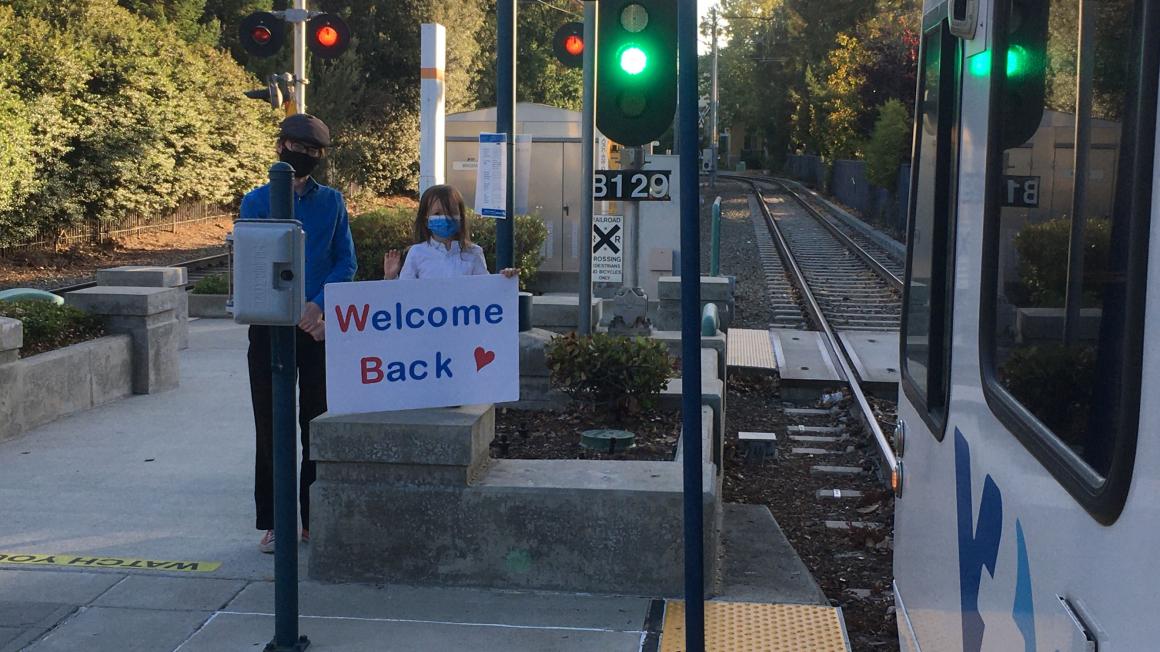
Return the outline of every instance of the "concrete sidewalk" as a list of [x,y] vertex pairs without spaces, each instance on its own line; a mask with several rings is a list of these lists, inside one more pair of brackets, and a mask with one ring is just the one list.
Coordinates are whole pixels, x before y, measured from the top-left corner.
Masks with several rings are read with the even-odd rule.
[[[21,650],[196,651],[260,650],[273,636],[273,558],[256,550],[260,533],[253,529],[253,430],[245,361],[245,328],[221,319],[192,321],[189,348],[181,356],[181,388],[160,394],[136,396],[49,424],[0,445],[0,556],[0,610],[0,652]],[[329,585],[301,582],[301,632],[312,638],[311,650],[448,650],[469,646],[475,650],[611,652],[641,649],[651,600],[639,598],[389,586]],[[113,562],[114,558],[162,561],[219,562],[214,571],[147,570],[148,562]],[[309,548],[301,546],[302,578]]]

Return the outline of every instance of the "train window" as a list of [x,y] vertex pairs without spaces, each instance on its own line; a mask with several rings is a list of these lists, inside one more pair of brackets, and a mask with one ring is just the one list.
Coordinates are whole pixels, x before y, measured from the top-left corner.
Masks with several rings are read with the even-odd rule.
[[[1140,0],[1011,0],[1005,32],[1007,43],[996,43],[996,62],[985,52],[967,63],[970,74],[992,74],[997,95],[991,140],[990,203],[986,232],[982,341],[988,401],[1008,426],[1095,515],[1113,519],[1123,504],[1110,494],[1125,492],[1131,469],[1138,415],[1146,254],[1151,191],[1157,69],[1155,48],[1144,48],[1145,22],[1155,23],[1155,3]],[[1115,488],[1108,484],[1119,473]]]
[[940,441],[944,431],[950,355],[950,312],[947,308],[953,267],[952,226],[954,213],[952,195],[953,166],[955,161],[959,59],[958,41],[951,36],[944,20],[924,34],[918,88],[915,157],[911,187],[916,189],[910,208],[908,241],[909,247],[903,326],[904,357],[903,362],[904,389],[924,414],[933,433]]

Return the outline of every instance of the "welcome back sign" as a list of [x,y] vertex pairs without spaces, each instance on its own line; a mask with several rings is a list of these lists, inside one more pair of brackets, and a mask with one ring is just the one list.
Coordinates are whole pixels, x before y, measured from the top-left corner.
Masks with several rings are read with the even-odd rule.
[[341,414],[514,401],[519,399],[518,330],[518,279],[494,275],[442,279],[374,281],[326,285],[326,359],[328,411]]

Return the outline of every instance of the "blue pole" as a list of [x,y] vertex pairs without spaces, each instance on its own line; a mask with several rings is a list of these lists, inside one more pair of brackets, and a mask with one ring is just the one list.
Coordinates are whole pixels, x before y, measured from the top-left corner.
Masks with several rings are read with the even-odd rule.
[[681,299],[682,329],[682,395],[684,502],[684,565],[686,612],[685,616],[686,650],[690,652],[704,652],[704,589],[702,448],[700,416],[701,396],[699,251],[699,175],[697,155],[698,132],[697,115],[698,96],[697,83],[697,0],[680,0],[678,6],[678,134],[681,145],[679,164],[680,200]]
[[[269,652],[297,652],[309,646],[308,638],[298,636],[298,617],[297,496],[297,465],[295,384],[296,374],[295,326],[270,326],[273,421],[273,450],[275,513],[275,639],[265,648]],[[280,161],[270,168],[270,219],[294,220],[293,169],[289,164]]]
[[514,266],[514,142],[516,91],[516,62],[515,55],[517,0],[497,0],[497,104],[496,131],[506,134],[506,218],[499,220],[496,226],[496,252],[497,270]]

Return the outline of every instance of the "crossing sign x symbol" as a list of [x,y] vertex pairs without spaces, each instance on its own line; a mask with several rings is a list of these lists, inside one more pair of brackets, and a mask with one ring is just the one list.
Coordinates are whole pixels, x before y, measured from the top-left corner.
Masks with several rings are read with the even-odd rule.
[[606,246],[615,254],[620,252],[619,246],[612,240],[621,229],[620,225],[614,225],[606,231],[599,226],[594,224],[593,226],[597,239],[593,246],[593,253],[597,253],[598,251]]

